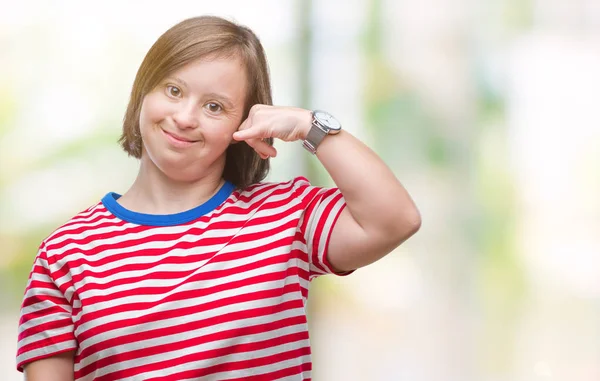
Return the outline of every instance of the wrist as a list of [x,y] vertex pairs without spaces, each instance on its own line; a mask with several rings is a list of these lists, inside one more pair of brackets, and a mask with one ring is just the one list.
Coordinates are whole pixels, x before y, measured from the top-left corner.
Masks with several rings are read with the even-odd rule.
[[316,154],[317,149],[321,142],[325,139],[327,135],[334,135],[340,132],[341,128],[341,124],[330,114],[324,111],[316,110],[310,113],[311,118],[310,127],[304,139],[303,144],[304,148],[308,150],[312,154]]
[[313,113],[311,110],[307,110],[303,109],[302,112],[302,116],[300,122],[300,140],[305,140],[307,137],[313,125]]

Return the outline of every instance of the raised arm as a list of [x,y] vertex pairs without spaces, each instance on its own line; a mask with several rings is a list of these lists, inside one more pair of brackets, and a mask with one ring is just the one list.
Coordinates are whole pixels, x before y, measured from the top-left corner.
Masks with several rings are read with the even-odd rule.
[[317,156],[343,195],[347,205],[340,215],[333,229],[328,249],[328,260],[337,271],[346,271],[362,267],[372,263],[383,257],[411,236],[419,229],[421,222],[420,215],[414,203],[406,190],[383,161],[368,147],[348,132],[342,131],[338,134],[326,137],[318,148]]
[[[373,263],[387,254],[415,233],[420,227],[421,222],[420,213],[406,190],[385,163],[366,145],[345,130],[335,135],[326,136],[318,147],[316,155],[344,196],[347,206],[342,212],[334,227],[328,249],[328,261],[338,271],[352,270]],[[249,116],[242,124],[239,131],[234,134],[235,140],[244,140],[262,156],[276,156],[276,150],[260,139],[272,137],[287,141],[304,140],[312,125],[312,112],[297,108],[257,105],[252,108]]]

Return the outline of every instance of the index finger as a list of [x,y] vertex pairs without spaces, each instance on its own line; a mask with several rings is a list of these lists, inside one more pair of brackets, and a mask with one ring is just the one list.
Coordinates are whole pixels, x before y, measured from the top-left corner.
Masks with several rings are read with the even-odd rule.
[[[260,130],[262,129],[256,128],[251,128],[246,125],[242,125],[238,131],[234,132],[233,137],[236,140],[242,141],[240,140],[257,139],[255,138],[261,139],[265,137],[264,132]],[[244,127],[242,130],[242,126]]]

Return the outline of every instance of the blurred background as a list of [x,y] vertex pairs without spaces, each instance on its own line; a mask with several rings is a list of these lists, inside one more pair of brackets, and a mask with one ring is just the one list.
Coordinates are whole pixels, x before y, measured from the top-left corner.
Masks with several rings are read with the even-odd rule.
[[[125,192],[137,174],[137,161],[126,156],[116,142],[136,70],[153,42],[172,25],[188,17],[206,14],[223,16],[251,27],[261,38],[270,61],[275,104],[326,109],[384,158],[410,192],[422,212],[423,225],[419,233],[386,258],[345,278],[326,276],[313,281],[309,300],[315,380],[481,381],[600,380],[600,0],[390,0],[118,1],[0,1],[0,314],[0,379],[10,381],[23,378],[14,370],[19,304],[39,242],[76,213],[99,201],[107,191]],[[296,175],[307,175],[316,185],[333,185],[318,163],[297,144],[276,143],[281,155],[272,162],[271,181],[287,180]]]

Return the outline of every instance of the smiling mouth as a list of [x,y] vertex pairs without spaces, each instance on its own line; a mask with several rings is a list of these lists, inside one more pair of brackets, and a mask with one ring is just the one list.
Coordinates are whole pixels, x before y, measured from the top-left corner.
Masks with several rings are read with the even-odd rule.
[[189,144],[198,142],[200,140],[190,140],[179,136],[168,132],[163,129],[161,129],[163,132],[165,134],[170,138],[183,143],[189,143]]

